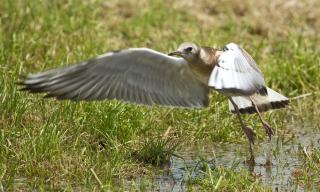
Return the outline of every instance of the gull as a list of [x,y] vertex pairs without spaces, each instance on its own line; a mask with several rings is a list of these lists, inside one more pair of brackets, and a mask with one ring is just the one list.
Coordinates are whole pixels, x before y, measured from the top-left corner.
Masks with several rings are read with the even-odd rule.
[[201,108],[209,106],[209,90],[215,90],[227,97],[229,104],[229,110],[237,115],[242,129],[248,138],[251,157],[250,159],[254,161],[252,146],[254,144],[255,134],[251,128],[246,126],[240,114],[249,113],[247,114],[257,113],[262,125],[270,139],[273,134],[272,129],[260,114],[271,109],[285,108],[289,103],[288,98],[267,87],[262,73],[253,59],[245,50],[235,43],[230,43],[224,46],[222,50],[209,47],[201,47],[194,43],[184,42],[174,52],[166,54],[147,48],[131,48],[110,52],[76,64],[29,75],[20,83],[24,87],[21,89],[34,93],[47,93],[45,97],[54,97],[60,100],[72,100],[76,101],[85,100],[117,100],[147,105],[159,105],[190,108]]

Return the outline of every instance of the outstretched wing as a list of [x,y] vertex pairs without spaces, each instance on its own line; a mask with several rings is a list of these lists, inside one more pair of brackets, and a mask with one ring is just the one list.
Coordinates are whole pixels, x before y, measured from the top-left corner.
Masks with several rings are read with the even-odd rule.
[[243,49],[233,43],[231,43],[225,46],[224,51],[220,56],[218,60],[218,64],[215,66],[213,71],[210,76],[208,85],[213,88],[224,93],[232,95],[250,95],[257,92],[261,90],[265,90],[265,84],[263,76],[257,65],[250,55]]
[[115,52],[111,52],[81,63],[67,67],[55,69],[29,76],[21,83],[25,87],[21,90],[27,90],[33,93],[37,93],[46,92],[48,97],[55,97],[58,99],[83,100],[91,100],[114,99],[141,104],[151,105],[155,104],[171,106],[190,107],[203,107],[208,105],[208,94],[209,88],[196,79],[190,70],[185,60],[169,56],[153,50],[145,48],[133,48]]

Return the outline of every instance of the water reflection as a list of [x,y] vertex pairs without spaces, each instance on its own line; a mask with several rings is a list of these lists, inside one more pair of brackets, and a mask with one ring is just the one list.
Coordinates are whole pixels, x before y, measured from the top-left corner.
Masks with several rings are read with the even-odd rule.
[[158,191],[186,191],[186,183],[188,179],[197,177],[201,175],[201,166],[204,161],[210,166],[221,166],[231,168],[236,170],[241,168],[245,168],[261,179],[264,184],[271,187],[275,191],[293,190],[298,191],[303,191],[303,188],[293,183],[295,172],[302,163],[297,154],[305,147],[311,146],[316,147],[320,147],[320,136],[319,131],[311,129],[296,130],[294,127],[290,127],[288,131],[277,137],[274,137],[271,144],[272,146],[272,166],[266,166],[266,158],[270,144],[267,142],[259,144],[255,146],[256,159],[256,165],[250,166],[244,162],[245,157],[247,152],[246,145],[233,144],[213,145],[206,145],[202,144],[197,146],[188,147],[184,147],[182,151],[177,152],[179,157],[172,157],[170,165],[162,170],[162,172],[155,177],[153,190]]

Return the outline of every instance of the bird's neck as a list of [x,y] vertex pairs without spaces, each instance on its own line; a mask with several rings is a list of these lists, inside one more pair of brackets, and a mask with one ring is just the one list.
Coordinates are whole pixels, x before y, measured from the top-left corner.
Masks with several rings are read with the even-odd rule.
[[190,61],[189,64],[190,67],[192,71],[200,81],[206,84],[207,84],[211,73],[215,65],[217,64],[219,55],[219,51],[216,49],[207,47],[203,47],[200,51],[198,57],[194,61]]

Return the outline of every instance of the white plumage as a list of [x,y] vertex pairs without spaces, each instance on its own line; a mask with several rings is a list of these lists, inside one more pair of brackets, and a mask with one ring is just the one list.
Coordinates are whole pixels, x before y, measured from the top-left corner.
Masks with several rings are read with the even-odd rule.
[[[265,88],[265,82],[262,74],[257,65],[250,55],[243,49],[234,43],[231,43],[226,45],[223,52],[218,59],[218,62],[210,76],[208,84],[211,87],[227,96],[232,98],[232,99],[238,107],[241,113],[254,113],[257,111],[249,97],[251,97],[261,113],[270,109],[275,109],[285,107],[289,102],[288,98],[280,94],[269,88]],[[236,112],[232,103],[229,100],[229,110],[232,112]],[[266,93],[261,94],[260,91],[266,89]]]
[[257,91],[265,86],[264,78],[259,70],[256,66],[257,66],[253,60],[250,60],[250,56],[245,53],[239,46],[233,43],[231,43],[225,46],[225,50],[218,59],[218,64],[215,66],[213,71],[210,76],[208,85],[216,90],[223,93],[228,96],[251,95],[257,92]]

